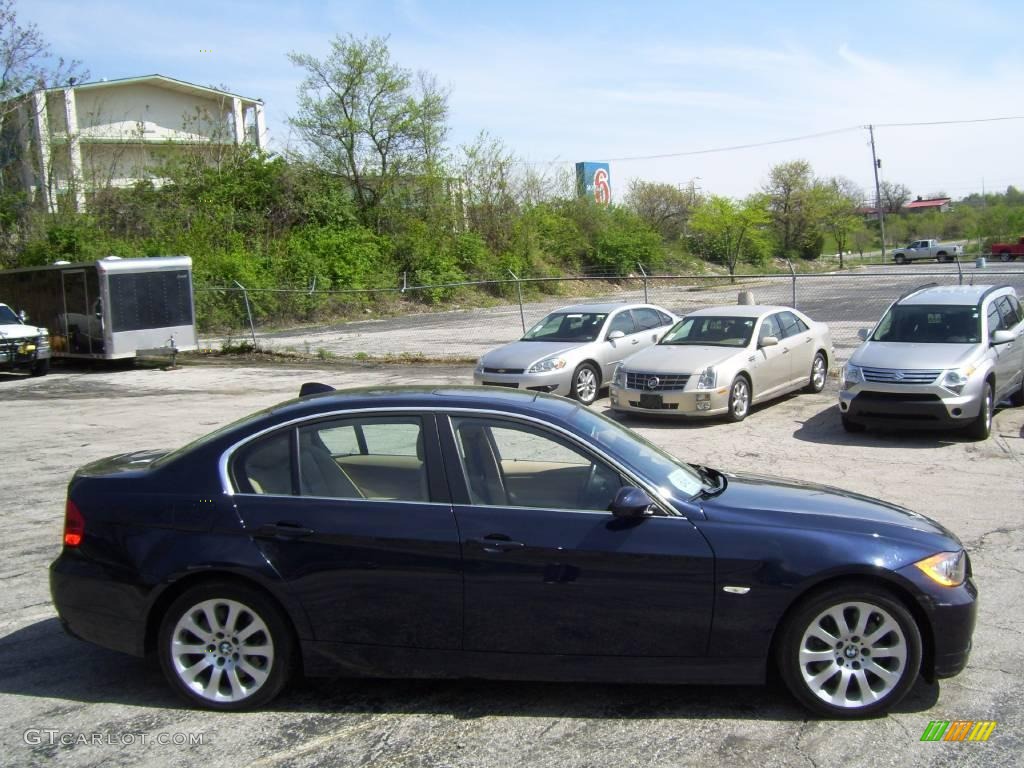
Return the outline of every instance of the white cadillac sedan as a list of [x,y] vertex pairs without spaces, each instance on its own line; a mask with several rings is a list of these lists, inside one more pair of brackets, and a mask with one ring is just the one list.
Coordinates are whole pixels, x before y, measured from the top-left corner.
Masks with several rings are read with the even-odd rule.
[[684,317],[653,346],[627,358],[615,369],[610,386],[610,400],[613,411],[666,415],[712,416],[725,414],[731,421],[743,421],[752,405],[797,390],[820,392],[824,387],[829,366],[835,356],[829,326],[814,321],[795,309],[778,306],[736,305],[699,310]]

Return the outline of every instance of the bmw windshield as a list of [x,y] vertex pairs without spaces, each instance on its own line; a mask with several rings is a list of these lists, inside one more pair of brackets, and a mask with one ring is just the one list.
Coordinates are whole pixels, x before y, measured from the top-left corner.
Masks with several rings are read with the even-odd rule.
[[522,341],[586,343],[597,340],[608,313],[566,313],[556,312],[547,316],[533,327],[522,337]]
[[704,481],[696,470],[667,453],[636,433],[624,427],[615,421],[584,407],[577,407],[570,420],[601,447],[635,469],[643,477],[655,485],[660,495],[667,500],[687,500],[704,491],[715,490],[716,483]]

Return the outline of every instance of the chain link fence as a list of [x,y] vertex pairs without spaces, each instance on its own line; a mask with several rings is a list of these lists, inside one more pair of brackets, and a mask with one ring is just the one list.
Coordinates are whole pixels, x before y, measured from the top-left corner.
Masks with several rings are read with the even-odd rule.
[[[845,360],[859,343],[856,330],[873,325],[892,301],[920,285],[1009,284],[1024,294],[1024,265],[978,267],[955,264],[877,268],[838,273],[717,275],[647,275],[510,279],[368,290],[332,291],[230,287],[196,287],[196,301],[201,315],[234,319],[229,331],[201,334],[201,346],[214,349],[247,348],[325,359],[386,360],[470,362],[494,347],[516,340],[525,330],[557,308],[573,304],[631,302],[656,304],[679,315],[704,307],[737,304],[741,293],[749,292],[754,303],[794,306],[816,320],[830,324],[839,361]],[[282,328],[285,318],[307,318],[301,327]]]

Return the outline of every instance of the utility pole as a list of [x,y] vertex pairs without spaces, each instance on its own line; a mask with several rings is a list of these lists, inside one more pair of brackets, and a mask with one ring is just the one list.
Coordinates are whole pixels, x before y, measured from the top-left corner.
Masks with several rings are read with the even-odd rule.
[[883,264],[886,260],[885,237],[884,215],[880,192],[879,176],[878,172],[881,162],[877,159],[876,154],[873,130],[873,125],[868,125],[873,163],[873,168],[876,193],[876,209],[879,217],[881,241],[881,252]]

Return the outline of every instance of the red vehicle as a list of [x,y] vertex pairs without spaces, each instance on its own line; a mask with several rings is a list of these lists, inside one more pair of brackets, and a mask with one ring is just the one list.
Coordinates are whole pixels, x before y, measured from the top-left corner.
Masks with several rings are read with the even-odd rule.
[[1005,262],[1013,261],[1019,256],[1024,256],[1024,237],[1020,237],[1017,243],[996,243],[991,246],[991,253],[993,257],[998,257],[1000,261]]

